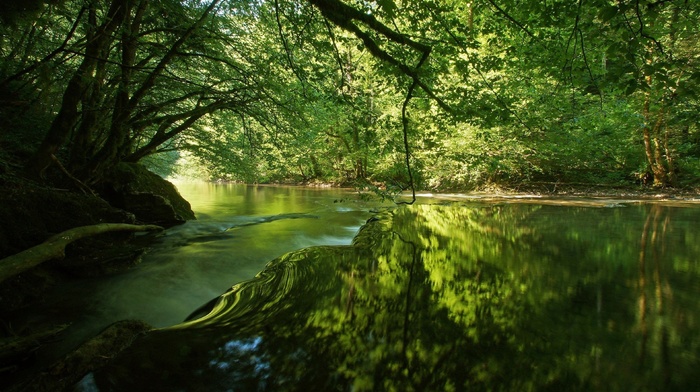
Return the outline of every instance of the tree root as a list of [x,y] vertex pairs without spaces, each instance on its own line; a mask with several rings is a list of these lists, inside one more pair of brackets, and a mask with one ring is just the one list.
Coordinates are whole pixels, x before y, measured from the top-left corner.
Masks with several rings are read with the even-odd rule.
[[64,324],[40,331],[27,336],[22,336],[6,338],[0,340],[0,364],[7,364],[12,362],[21,357],[25,357],[35,350],[40,347],[43,342],[50,340],[57,336],[69,326]]

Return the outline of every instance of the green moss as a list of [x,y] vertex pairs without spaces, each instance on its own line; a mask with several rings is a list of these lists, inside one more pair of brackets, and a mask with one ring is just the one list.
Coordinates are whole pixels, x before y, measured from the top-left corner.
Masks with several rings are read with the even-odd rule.
[[[128,201],[125,199],[133,199],[135,195],[155,195],[149,199],[156,200],[161,198],[165,200],[165,205],[171,206],[177,219],[184,220],[196,219],[190,205],[179,193],[174,185],[146,168],[140,164],[126,163],[119,163],[109,174],[104,182],[103,191],[106,198],[114,205],[121,208],[127,208]],[[159,207],[154,204],[153,209],[155,211]],[[133,211],[139,219],[138,211]]]

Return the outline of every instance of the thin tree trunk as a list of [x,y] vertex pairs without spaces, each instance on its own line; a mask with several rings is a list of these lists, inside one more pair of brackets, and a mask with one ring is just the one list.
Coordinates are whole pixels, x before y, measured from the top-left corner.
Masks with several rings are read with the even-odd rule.
[[[663,121],[665,114],[662,106],[660,109],[655,120],[651,110],[651,104],[652,96],[651,91],[646,91],[642,112],[644,118],[643,137],[646,158],[653,176],[653,186],[659,187],[668,185],[668,174],[661,151],[661,144],[659,138],[660,129],[665,121]],[[653,82],[652,75],[647,73],[644,78],[650,90]],[[647,64],[653,64],[653,48],[650,48],[648,53]]]
[[158,78],[177,55],[181,47],[197,30],[203,26],[210,13],[217,7],[221,0],[212,0],[198,20],[187,29],[169,49],[145,80],[134,92],[130,99],[125,91],[120,91],[119,107],[115,109],[115,115],[112,119],[112,129],[106,143],[94,157],[88,166],[88,170],[94,175],[93,181],[97,181],[107,167],[117,162],[129,153],[127,144],[129,137],[129,119],[140,102],[154,86]]
[[28,177],[38,179],[42,178],[45,170],[52,163],[52,156],[62,147],[79,118],[79,112],[78,108],[87,87],[87,81],[91,79],[100,55],[105,52],[112,40],[112,34],[116,29],[123,18],[122,14],[124,10],[124,0],[113,0],[106,17],[105,21],[95,32],[94,36],[88,42],[85,57],[80,65],[69,81],[63,96],[61,108],[52,123],[42,143],[24,168]]

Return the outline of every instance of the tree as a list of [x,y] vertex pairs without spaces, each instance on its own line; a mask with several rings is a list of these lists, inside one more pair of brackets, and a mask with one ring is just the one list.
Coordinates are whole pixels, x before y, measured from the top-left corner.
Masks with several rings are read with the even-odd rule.
[[[276,102],[269,83],[265,83],[256,73],[264,66],[252,54],[253,40],[240,45],[237,38],[223,34],[222,29],[231,34],[245,30],[242,19],[253,17],[241,10],[240,17],[231,24],[231,19],[213,12],[221,5],[219,0],[209,2],[203,6],[195,5],[188,8],[179,3],[152,4],[147,1],[115,1],[111,1],[100,19],[101,2],[89,2],[86,9],[79,12],[77,26],[84,26],[83,51],[77,51],[81,59],[72,76],[65,86],[61,106],[42,143],[27,165],[27,172],[34,177],[40,177],[62,147],[69,141],[68,167],[80,180],[96,184],[117,162],[136,161],[159,151],[206,116],[219,111],[227,110],[264,121],[270,118],[270,107],[285,105]],[[65,41],[72,41],[72,29]]]
[[256,2],[236,1],[194,2],[115,0],[105,5],[97,2],[51,5],[41,17],[56,24],[49,41],[49,31],[27,30],[4,64],[6,87],[26,80],[38,91],[45,66],[55,66],[65,78],[51,83],[51,91],[64,96],[42,145],[27,167],[37,177],[56,153],[77,178],[93,184],[117,161],[137,161],[158,153],[189,150],[224,177],[258,181],[313,180],[394,184],[399,190],[414,186],[473,188],[490,184],[512,186],[528,181],[627,184],[646,181],[661,186],[693,182],[700,171],[692,157],[698,156],[696,115],[697,6],[690,2],[645,1],[613,4],[602,0],[572,2],[519,2],[436,0],[419,3],[389,0],[370,3],[329,0]]

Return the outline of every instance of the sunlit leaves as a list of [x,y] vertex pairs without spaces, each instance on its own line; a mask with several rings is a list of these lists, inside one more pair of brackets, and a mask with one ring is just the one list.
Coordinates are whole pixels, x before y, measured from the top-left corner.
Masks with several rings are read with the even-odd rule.
[[[647,172],[639,118],[646,102],[650,104],[645,125],[659,117],[662,130],[655,139],[668,147],[659,154],[669,157],[669,172],[677,172],[684,185],[697,180],[698,88],[698,5],[693,2],[648,1],[631,2],[589,1],[520,1],[460,0],[339,2],[367,16],[355,23],[393,62],[372,53],[358,36],[329,21],[312,2],[285,0],[262,2],[231,0],[223,3],[184,44],[129,119],[129,148],[140,152],[129,159],[182,146],[213,146],[216,132],[228,134],[222,147],[199,157],[217,167],[215,177],[268,182],[328,182],[380,187],[396,192],[408,185],[402,139],[401,106],[421,54],[408,41],[431,48],[429,59],[415,72],[427,90],[417,91],[407,108],[409,147],[418,187],[444,190],[510,186],[529,181],[635,183]],[[11,86],[14,92],[52,116],[66,82],[84,52],[88,24],[85,16],[78,18],[81,3],[49,4],[34,24],[2,26],[2,77],[29,70]],[[201,14],[206,2],[150,1],[138,37],[131,92],[143,82],[173,44]],[[119,38],[115,35],[113,48],[103,65],[99,97],[84,113],[101,112],[91,139],[95,151],[103,141],[119,69]],[[161,134],[184,123],[181,115],[202,107],[212,108],[205,118],[152,151],[138,151]],[[402,39],[392,39],[368,21],[370,17]],[[27,126],[26,134],[43,127]],[[94,3],[102,16],[105,5]],[[204,125],[215,131],[202,132]],[[74,21],[76,31],[69,37]]]

